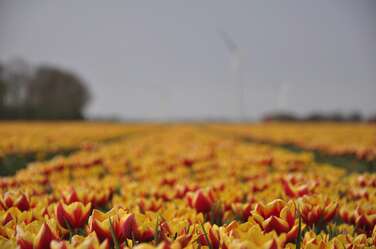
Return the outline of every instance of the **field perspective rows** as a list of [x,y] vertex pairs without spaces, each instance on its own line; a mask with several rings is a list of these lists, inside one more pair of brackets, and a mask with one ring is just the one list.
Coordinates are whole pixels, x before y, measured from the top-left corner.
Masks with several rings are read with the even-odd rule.
[[[2,162],[9,168],[0,179],[0,248],[41,249],[103,249],[107,248],[162,249],[277,249],[281,248],[334,249],[376,248],[376,174],[374,169],[376,141],[376,127],[371,125],[358,126],[354,124],[308,124],[300,126],[289,124],[257,124],[227,125],[223,124],[187,125],[144,125],[62,123],[59,131],[45,123],[36,123],[32,128],[20,123],[15,126],[10,125],[0,132],[2,139],[0,146]],[[12,171],[13,157],[23,157],[32,154],[34,158],[25,161],[17,172]],[[53,157],[38,156],[52,153]],[[333,156],[339,159],[332,163]]]

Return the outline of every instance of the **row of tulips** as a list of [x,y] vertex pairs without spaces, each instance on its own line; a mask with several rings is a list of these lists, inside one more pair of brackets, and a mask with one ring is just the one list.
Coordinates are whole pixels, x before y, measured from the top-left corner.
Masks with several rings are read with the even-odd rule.
[[265,145],[255,145],[219,135],[207,134],[199,127],[178,125],[160,132],[139,135],[101,147],[96,150],[81,151],[67,157],[59,157],[46,162],[34,163],[14,176],[0,179],[0,248],[39,249],[145,248],[202,248],[215,249],[292,248],[374,248],[376,244],[376,175],[371,173],[359,174],[348,174],[339,168],[315,163],[310,153],[293,153]]
[[223,132],[225,131],[257,140],[280,144],[292,144],[307,149],[321,151],[331,155],[351,155],[356,157],[361,160],[370,161],[376,160],[376,125],[369,123],[311,123],[272,122],[267,123],[240,125],[212,125],[212,128]]
[[59,122],[37,123],[15,122],[2,122],[0,125],[0,158],[10,154],[17,154],[34,153],[45,154],[62,150],[79,148],[86,149],[90,149],[94,147],[96,142],[107,140],[126,135],[131,133],[145,130],[152,125],[132,124],[95,123],[85,122]]

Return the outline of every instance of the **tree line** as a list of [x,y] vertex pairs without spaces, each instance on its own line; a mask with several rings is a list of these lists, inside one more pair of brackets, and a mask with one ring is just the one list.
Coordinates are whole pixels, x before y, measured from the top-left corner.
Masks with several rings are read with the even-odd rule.
[[295,114],[291,112],[285,112],[281,111],[279,112],[275,112],[269,113],[263,116],[262,121],[275,121],[298,122],[367,122],[376,123],[376,114],[369,117],[364,117],[361,113],[357,112],[347,113],[349,114],[338,112],[327,113],[321,112],[311,113],[307,115],[303,116]]
[[45,65],[34,66],[22,60],[18,59],[7,63],[0,63],[0,119],[11,119],[52,120],[61,119],[65,120],[84,119],[83,112],[90,100],[90,93],[84,81],[76,74],[67,70],[59,68],[55,66]]

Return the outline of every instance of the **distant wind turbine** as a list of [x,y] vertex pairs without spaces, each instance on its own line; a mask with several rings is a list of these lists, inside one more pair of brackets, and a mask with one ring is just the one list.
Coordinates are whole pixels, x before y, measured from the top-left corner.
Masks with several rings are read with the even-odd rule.
[[288,110],[288,98],[289,92],[291,88],[291,84],[287,82],[283,82],[280,86],[276,96],[276,99],[277,111],[286,111],[287,108]]
[[244,84],[241,78],[241,52],[238,46],[228,33],[223,30],[218,30],[218,33],[225,45],[229,52],[230,56],[230,62],[231,68],[233,72],[233,84],[237,85],[238,95],[238,104],[239,120],[245,120],[245,108],[244,95],[245,93]]

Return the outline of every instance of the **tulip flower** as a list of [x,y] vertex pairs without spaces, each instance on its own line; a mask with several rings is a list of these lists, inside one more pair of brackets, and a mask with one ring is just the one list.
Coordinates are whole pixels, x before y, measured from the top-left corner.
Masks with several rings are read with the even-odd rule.
[[285,193],[288,197],[295,198],[300,197],[313,193],[313,185],[306,184],[302,184],[298,186],[294,185],[292,182],[283,178],[282,178],[281,182],[282,182],[283,189]]
[[187,200],[188,200],[188,204],[195,209],[196,209],[197,212],[208,213],[209,213],[211,209],[214,202],[212,195],[211,195],[209,191],[209,194],[205,194],[202,190],[198,190],[192,195],[188,195]]
[[79,189],[71,188],[68,190],[62,191],[62,197],[65,203],[66,204],[70,204],[74,202],[79,202],[77,201],[84,203],[84,204],[91,203],[91,204],[93,208],[97,208],[105,206],[108,202],[113,194],[111,189],[98,189],[95,187],[88,187],[88,189]]
[[154,233],[152,228],[144,218],[144,216],[140,215],[136,216],[142,220],[142,222],[138,223],[135,215],[127,212],[121,209],[117,210],[113,209],[106,213],[103,213],[95,209],[92,214],[89,218],[89,232],[95,232],[100,240],[102,241],[105,239],[112,240],[111,229],[113,230],[116,238],[120,243],[127,239],[134,240],[141,242],[146,242],[152,240],[154,237]]
[[4,238],[8,239],[12,238],[13,234],[14,234],[13,229],[13,228],[7,225],[0,225],[0,238]]
[[62,193],[62,197],[65,203],[67,204],[71,204],[71,203],[80,201],[76,190],[72,188],[73,189],[71,189],[67,191],[63,191]]
[[198,239],[201,245],[207,246],[212,249],[219,249],[220,247],[220,236],[219,231],[217,226],[210,227],[208,230],[202,225],[202,232],[199,234]]
[[36,236],[34,240],[34,248],[37,249],[45,249],[50,248],[50,242],[54,240],[58,240],[58,236],[53,231],[47,223],[44,223]]
[[357,184],[362,187],[376,187],[376,176],[371,174],[366,174],[359,176],[357,179]]
[[341,248],[361,249],[370,248],[374,249],[374,247],[369,239],[368,241],[366,234],[361,234],[352,236],[348,234],[343,234],[336,237],[333,239],[334,245],[328,248],[336,248],[334,249]]
[[173,187],[176,184],[177,180],[176,178],[172,177],[165,177],[160,181],[160,185],[162,186],[165,185]]
[[296,212],[295,205],[292,201],[286,202],[282,200],[278,199],[265,205],[260,203],[261,204],[256,204],[254,211],[252,211],[252,218],[262,227],[265,232],[275,231],[279,234],[285,233],[287,241],[291,241],[296,239],[298,231],[298,224],[296,224],[295,213]]
[[181,199],[185,197],[187,193],[191,192],[196,191],[199,189],[198,186],[194,185],[195,186],[183,185],[178,185],[176,186],[175,187],[175,198]]
[[145,242],[152,240],[154,237],[154,233],[152,228],[147,226],[141,226],[136,220],[136,216],[133,214],[127,214],[121,217],[120,218],[120,223],[119,225],[121,230],[122,236],[126,239],[131,239],[131,240],[135,239],[136,241]]
[[2,207],[6,210],[12,207],[16,207],[21,211],[25,211],[30,209],[30,207],[31,207],[29,198],[23,193],[16,193],[6,192],[3,197],[0,201],[0,206],[4,206]]
[[308,226],[317,225],[321,226],[326,224],[332,220],[336,214],[338,206],[338,203],[330,201],[329,199],[321,196],[310,196],[308,197],[306,196],[301,199],[301,208],[300,212],[303,220]]
[[189,232],[189,227],[186,227],[186,222],[173,222],[176,220],[174,219],[169,223],[167,223],[166,220],[159,221],[158,219],[157,221],[159,224],[157,229],[156,230],[155,238],[154,238],[156,242],[164,241],[167,242],[178,242],[179,245],[183,248],[187,245],[192,238],[193,234]]
[[230,237],[225,233],[221,233],[224,244],[223,248],[240,249],[244,248],[251,249],[255,248],[266,249],[281,249],[283,244],[285,243],[285,236],[277,237],[276,232],[266,232],[261,229],[259,225],[255,224],[248,223],[244,223],[244,224],[234,229],[233,234],[234,238]]
[[180,248],[185,248],[191,240],[193,236],[193,234],[183,234],[179,236],[178,236],[175,241],[179,244]]
[[247,221],[249,216],[251,215],[251,211],[253,207],[253,204],[251,203],[244,203],[246,204],[240,203],[233,203],[231,206],[232,210],[237,216],[237,218],[245,222],[246,221]]
[[13,216],[12,212],[9,212],[13,209],[9,209],[8,211],[3,214],[0,220],[1,225],[6,225],[6,224],[14,219],[14,214]]
[[76,229],[81,228],[85,225],[89,215],[89,213],[91,210],[91,203],[89,203],[85,205],[83,203],[79,202],[74,202],[70,204],[67,205],[60,202],[59,202],[56,207],[56,217],[59,224],[61,226],[67,229],[72,229],[70,228]]
[[50,245],[51,249],[103,249],[110,249],[110,243],[106,240],[101,243],[95,233],[90,233],[87,237],[82,237],[77,235],[73,236],[70,243],[66,241],[52,241]]
[[[349,241],[345,240],[343,240],[343,236],[341,237],[337,237],[333,239],[329,239],[331,238],[325,234],[316,234],[312,231],[307,231],[304,236],[304,238],[302,242],[302,248],[310,248],[314,249],[329,248],[337,249],[350,248],[358,248],[358,247],[354,247],[354,245],[350,245]],[[360,246],[359,249],[362,248]]]
[[113,191],[109,189],[104,189],[106,190],[94,190],[91,192],[92,194],[88,200],[88,202],[92,203],[92,206],[96,208],[104,207],[109,201],[112,197],[113,193]]
[[12,207],[9,209],[4,213],[1,215],[0,213],[0,221],[1,221],[0,225],[5,225],[9,224],[12,226],[16,223],[18,224],[23,223],[28,224],[36,220],[41,219],[42,219],[43,213],[43,209],[34,208],[33,210],[24,211],[20,211],[17,207]]
[[144,213],[146,211],[151,211],[156,212],[162,207],[162,203],[159,201],[157,201],[154,199],[150,201],[147,201],[143,199],[141,199],[138,205],[142,213]]
[[[95,232],[101,242],[102,241],[106,240],[112,241],[111,228],[112,230],[113,229],[117,238],[117,239],[121,239],[122,235],[119,224],[119,218],[117,214],[116,216],[117,210],[113,209],[106,213],[104,213],[96,209],[94,209],[88,221],[88,228],[89,232]],[[112,219],[112,228],[111,227],[111,223],[109,219]]]
[[355,218],[353,210],[348,207],[344,206],[342,206],[339,210],[339,215],[344,222],[350,224],[355,224]]
[[371,234],[373,229],[376,225],[376,210],[373,206],[369,207],[363,206],[358,206],[354,212],[355,223],[357,228],[362,231],[363,231],[368,234]]
[[[155,248],[158,249],[178,249],[185,248],[179,244],[180,243],[176,241],[172,242],[167,241],[163,241]],[[140,244],[140,245],[135,247],[135,249],[144,249],[151,248],[150,245],[144,244]]]
[[17,225],[16,232],[16,238],[17,244],[20,248],[21,249],[33,249],[33,246],[35,234],[25,231],[18,226]]
[[57,231],[54,227],[51,222],[43,222],[40,226],[39,222],[35,221],[25,227],[17,226],[16,233],[16,237],[17,245],[22,249],[50,249],[50,245],[51,241],[55,240],[59,240],[59,236]]
[[360,200],[362,199],[369,200],[370,196],[369,191],[365,188],[363,189],[353,188],[348,191],[348,194],[350,198],[354,200]]
[[366,233],[366,234],[370,235],[376,225],[376,211],[372,206],[362,205],[358,205],[355,209],[351,209],[351,205],[350,207],[343,206],[339,211],[339,215],[343,221],[349,224],[354,224],[357,229],[358,232]]
[[193,166],[192,165],[195,163],[195,159],[189,158],[184,158],[183,160],[182,158],[182,163],[184,166],[189,168]]

